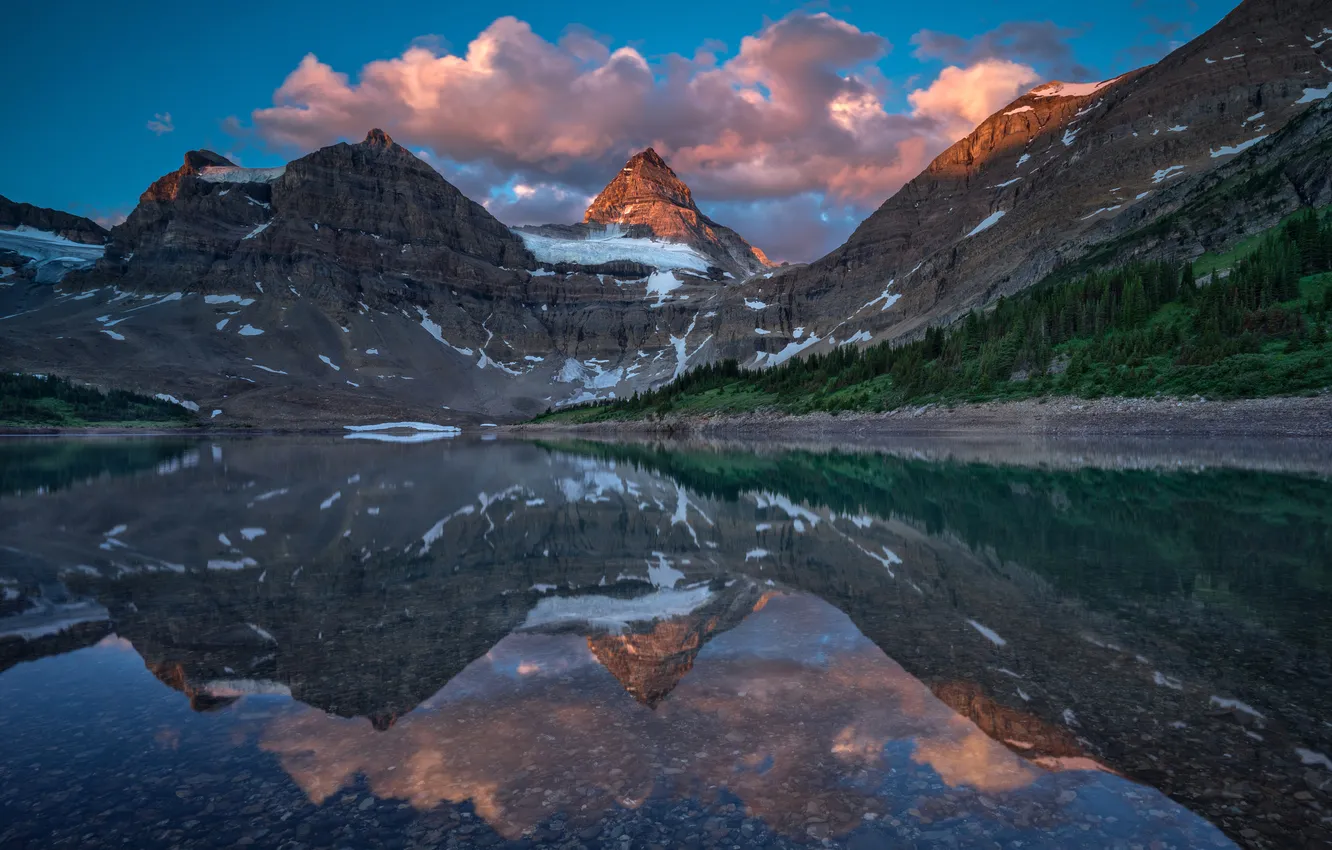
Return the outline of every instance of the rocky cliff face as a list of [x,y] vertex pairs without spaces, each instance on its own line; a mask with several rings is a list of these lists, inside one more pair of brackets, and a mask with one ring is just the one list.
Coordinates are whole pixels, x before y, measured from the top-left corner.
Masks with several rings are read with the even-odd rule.
[[309,427],[389,418],[464,423],[525,417],[567,401],[622,394],[670,380],[701,354],[700,307],[722,296],[707,274],[711,262],[687,246],[645,238],[622,240],[688,263],[679,274],[669,262],[540,267],[521,239],[420,160],[377,130],[360,143],[333,145],[277,168],[245,169],[207,151],[188,153],[182,167],[153,183],[126,222],[113,230],[105,259],[58,290],[32,285],[0,289],[0,315],[23,315],[0,342],[0,358],[15,369],[66,374],[97,383],[166,393],[238,421]]
[[0,195],[0,230],[14,230],[21,227],[48,232],[67,240],[90,245],[101,245],[107,241],[108,231],[100,225],[86,218],[57,210],[38,207],[25,203],[18,203]]
[[531,258],[506,227],[381,131],[373,129],[360,144],[340,144],[321,149],[278,169],[245,169],[209,151],[189,151],[181,168],[154,182],[126,222],[113,230],[108,257],[94,278],[121,286],[177,289],[183,277],[202,290],[253,289],[254,280],[288,280],[298,289],[328,289],[345,299],[371,289],[389,297],[407,287],[441,287],[458,280],[481,282],[501,277],[496,266],[531,267]]
[[657,238],[689,244],[724,261],[738,265],[748,274],[760,273],[773,265],[762,251],[750,245],[734,231],[717,223],[701,213],[694,201],[691,190],[675,173],[655,150],[649,147],[631,158],[615,177],[592,202],[585,214],[584,223],[619,226],[628,229],[641,227]]
[[[1286,124],[1332,93],[1332,15],[1319,0],[1247,0],[1214,28],[1151,67],[1095,84],[1050,83],[1037,88],[988,118],[966,138],[953,145],[864,222],[843,246],[816,262],[749,285],[748,302],[768,304],[759,326],[771,332],[761,341],[724,338],[728,351],[777,351],[796,340],[791,329],[802,326],[825,342],[895,338],[919,332],[929,324],[949,321],[1004,294],[1029,286],[1059,267],[1081,259],[1125,230],[1156,221],[1180,208],[1179,199],[1221,167],[1247,168]],[[755,317],[736,305],[725,319],[738,327]],[[1200,253],[1199,239],[1186,242],[1179,254]],[[1232,239],[1239,228],[1228,228],[1221,239]],[[1267,221],[1262,215],[1250,225],[1256,230]],[[1262,211],[1266,196],[1251,205]]]
[[633,156],[590,205],[580,225],[523,226],[516,229],[536,255],[551,268],[577,270],[623,274],[629,276],[674,270],[708,280],[744,279],[773,267],[762,251],[748,244],[738,233],[706,217],[695,204],[691,190],[651,147]]

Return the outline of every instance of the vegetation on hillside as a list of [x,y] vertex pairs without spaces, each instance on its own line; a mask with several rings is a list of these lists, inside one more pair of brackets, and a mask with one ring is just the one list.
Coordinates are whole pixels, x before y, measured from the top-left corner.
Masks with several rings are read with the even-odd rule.
[[730,359],[696,369],[661,389],[624,400],[590,404],[545,414],[543,420],[586,422],[678,414],[721,414],[773,409],[791,413],[887,410],[907,405],[1017,399],[1048,395],[1235,398],[1321,392],[1332,385],[1332,343],[1328,342],[1332,300],[1332,219],[1308,209],[1246,246],[1230,267],[1196,280],[1194,265],[1144,262],[1067,281],[1044,284],[1013,298],[1002,298],[986,312],[973,312],[950,328],[931,328],[921,339],[901,345],[883,343],[863,350],[848,346],[760,372]]
[[194,422],[194,414],[179,405],[142,395],[121,390],[104,391],[56,377],[0,373],[0,425],[39,427],[77,427],[106,424],[129,425],[135,424],[186,425]]

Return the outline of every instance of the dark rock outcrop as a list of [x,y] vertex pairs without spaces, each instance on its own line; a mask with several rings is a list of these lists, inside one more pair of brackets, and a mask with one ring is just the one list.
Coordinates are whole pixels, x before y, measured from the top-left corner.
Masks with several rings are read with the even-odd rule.
[[87,218],[56,210],[13,201],[0,195],[0,230],[10,230],[25,226],[34,229],[53,233],[68,240],[93,245],[103,244],[107,239],[108,230]]

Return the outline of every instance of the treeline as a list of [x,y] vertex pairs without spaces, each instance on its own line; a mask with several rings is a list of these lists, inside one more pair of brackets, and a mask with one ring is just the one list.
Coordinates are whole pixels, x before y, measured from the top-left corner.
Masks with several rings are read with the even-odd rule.
[[1087,397],[1154,395],[1248,397],[1320,390],[1332,384],[1327,322],[1332,311],[1332,285],[1318,277],[1332,270],[1332,221],[1309,209],[1274,229],[1231,269],[1196,281],[1191,263],[1141,262],[1067,282],[1042,285],[1013,298],[1001,298],[988,311],[975,311],[949,328],[930,328],[920,340],[898,345],[883,343],[863,350],[850,346],[792,361],[766,371],[746,369],[733,359],[703,366],[660,389],[624,400],[583,406],[557,415],[586,420],[684,412],[733,411],[772,406],[791,412],[887,409],[932,401],[977,401],[1059,394]]
[[102,391],[96,388],[77,384],[59,377],[2,373],[0,377],[0,422],[19,425],[58,426],[101,423],[156,422],[179,424],[190,422],[194,418],[191,412],[178,405],[123,390]]

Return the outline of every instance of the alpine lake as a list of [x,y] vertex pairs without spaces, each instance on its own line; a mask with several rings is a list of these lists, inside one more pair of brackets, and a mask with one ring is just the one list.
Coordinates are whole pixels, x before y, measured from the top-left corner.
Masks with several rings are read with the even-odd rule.
[[1254,444],[919,440],[841,449],[824,444],[758,445],[488,435],[411,441],[325,437],[3,438],[0,457],[0,848],[788,848],[1304,848],[1332,843],[1332,446],[1301,443]]

